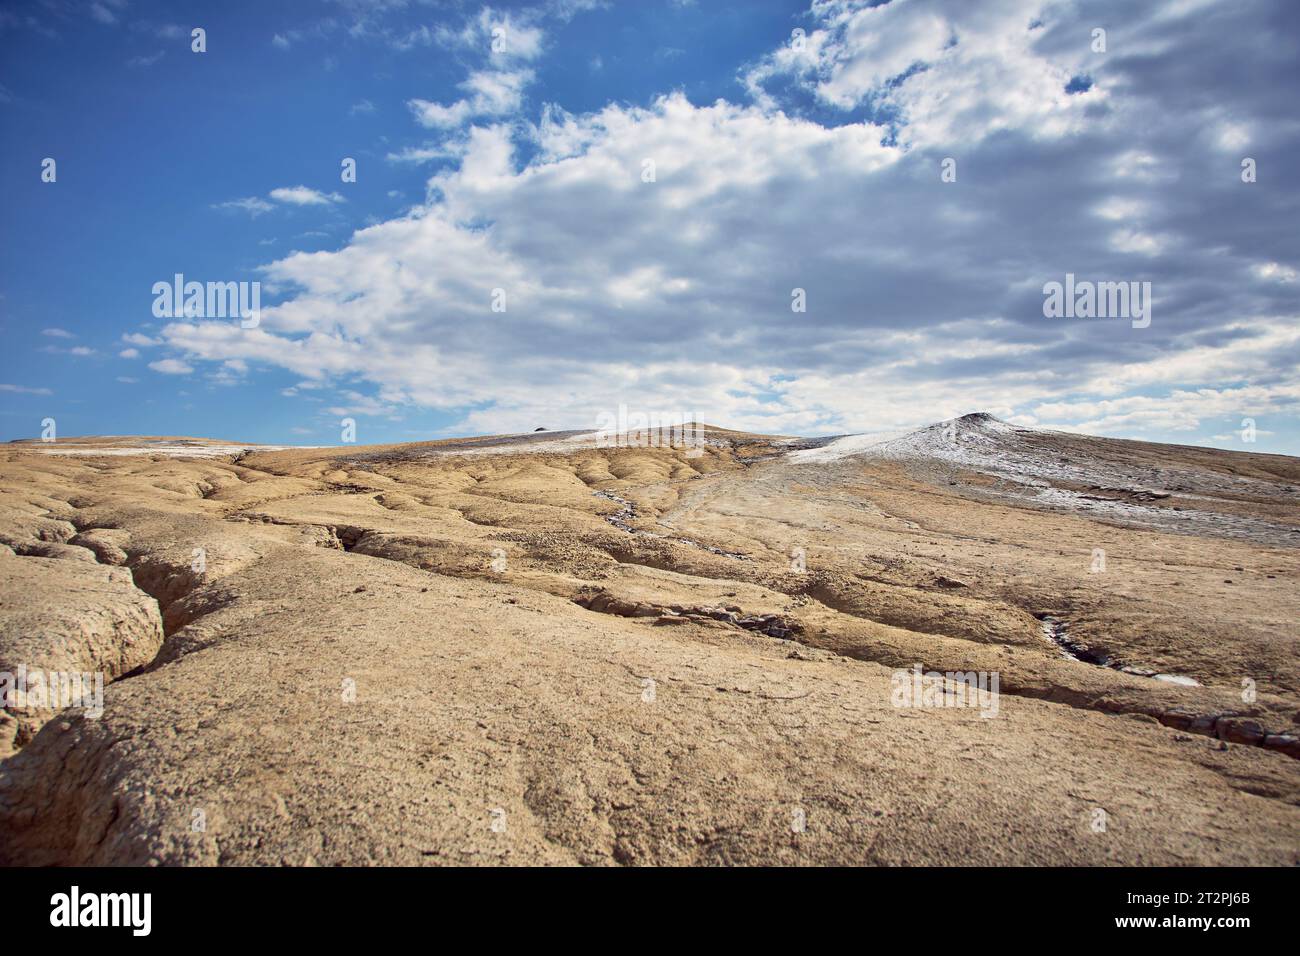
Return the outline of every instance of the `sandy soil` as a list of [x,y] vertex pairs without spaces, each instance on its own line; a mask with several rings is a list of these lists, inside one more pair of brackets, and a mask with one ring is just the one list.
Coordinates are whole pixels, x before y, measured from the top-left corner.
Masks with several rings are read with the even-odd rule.
[[[84,439],[0,450],[0,668],[101,669],[107,676],[103,714],[9,707],[1,724],[0,862],[26,864],[641,863],[1294,864],[1300,861],[1300,518],[1297,459],[1027,432],[976,415],[906,436],[811,442],[709,429],[693,447],[625,447],[590,433],[564,432],[368,448],[277,449],[195,439]],[[999,694],[980,705],[949,695],[948,706],[899,706],[896,671],[996,672]]]

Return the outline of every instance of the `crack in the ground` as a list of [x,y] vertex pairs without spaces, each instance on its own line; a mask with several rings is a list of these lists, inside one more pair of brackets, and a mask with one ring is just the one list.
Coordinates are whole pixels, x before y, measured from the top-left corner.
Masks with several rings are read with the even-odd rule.
[[719,606],[701,605],[690,606],[679,604],[659,605],[646,602],[627,601],[602,590],[592,594],[583,594],[573,599],[574,603],[591,611],[632,618],[655,618],[654,624],[669,624],[714,621],[781,639],[791,639],[792,635],[802,632],[802,625],[776,614],[745,614],[738,605]]

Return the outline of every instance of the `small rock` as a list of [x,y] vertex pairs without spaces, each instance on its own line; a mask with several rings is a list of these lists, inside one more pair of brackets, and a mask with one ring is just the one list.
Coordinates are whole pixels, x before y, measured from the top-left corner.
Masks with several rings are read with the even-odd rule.
[[1252,720],[1239,718],[1223,718],[1216,725],[1216,732],[1221,740],[1244,744],[1255,745],[1262,743],[1266,736],[1265,731],[1258,722]]

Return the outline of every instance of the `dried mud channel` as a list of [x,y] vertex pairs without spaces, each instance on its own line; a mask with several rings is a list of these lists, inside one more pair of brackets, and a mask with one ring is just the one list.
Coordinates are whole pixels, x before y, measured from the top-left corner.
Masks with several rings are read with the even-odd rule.
[[1036,616],[1040,619],[1045,637],[1060,648],[1064,656],[1068,659],[1113,669],[1126,673],[1190,687],[1201,686],[1199,682],[1189,676],[1163,673],[1122,662],[1071,638],[1068,631],[1069,623],[1049,614],[1041,613]]
[[750,561],[750,556],[737,552],[733,552],[677,535],[666,535],[635,527],[632,523],[638,517],[634,503],[611,492],[603,491],[594,491],[594,496],[620,504],[619,510],[604,517],[612,526],[630,534],[669,540],[676,543],[704,550],[717,555],[740,561]]

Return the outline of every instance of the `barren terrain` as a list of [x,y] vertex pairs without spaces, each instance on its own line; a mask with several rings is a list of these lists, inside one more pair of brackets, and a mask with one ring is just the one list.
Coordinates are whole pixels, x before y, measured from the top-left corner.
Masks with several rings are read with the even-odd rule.
[[[654,437],[551,433],[378,447],[272,448],[188,438],[94,438],[11,444],[0,451],[0,667],[104,673],[103,715],[11,704],[0,716],[0,862],[11,864],[834,864],[1300,864],[1300,459],[1027,431],[975,414],[905,435],[806,440],[706,429],[702,446],[656,447]],[[997,673],[997,713],[968,706],[896,706],[894,673],[918,665],[926,671]]]

